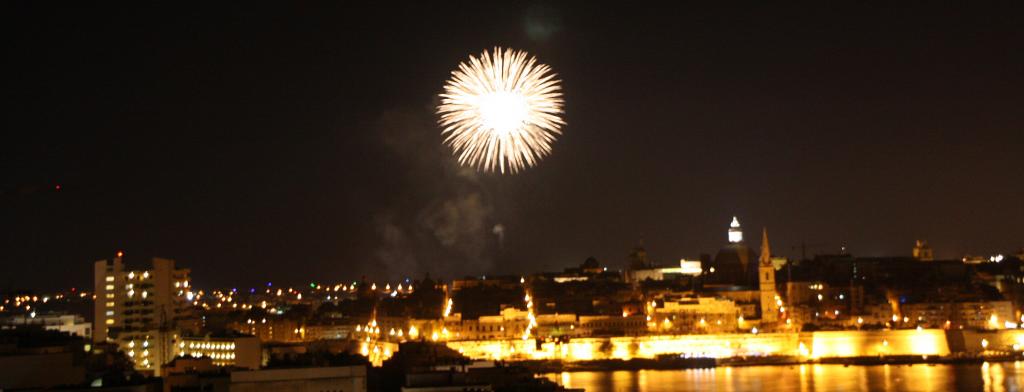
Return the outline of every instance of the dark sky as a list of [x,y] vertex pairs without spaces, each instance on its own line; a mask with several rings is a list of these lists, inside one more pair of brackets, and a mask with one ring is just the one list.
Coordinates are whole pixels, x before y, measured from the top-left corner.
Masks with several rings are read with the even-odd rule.
[[[272,6],[243,2],[232,7],[189,4],[176,8],[58,8],[48,2],[20,1],[3,4],[5,113],[0,174],[0,289],[64,287],[91,283],[91,262],[123,249],[135,263],[159,255],[189,266],[199,286],[395,277],[560,270],[593,255],[611,266],[622,266],[631,247],[641,240],[657,262],[715,252],[725,241],[728,221],[737,214],[752,239],[767,225],[776,254],[798,256],[801,241],[814,253],[835,252],[844,243],[856,256],[908,255],[915,239],[929,239],[940,258],[1014,251],[1024,244],[1024,29],[1020,10],[977,4],[968,9],[925,6],[865,5],[707,8],[553,3],[428,2],[363,9],[368,2],[346,2],[325,8],[307,3]],[[478,174],[458,168],[442,145],[433,109],[448,73],[468,56],[498,45],[527,50],[555,69],[563,80],[567,124],[550,157],[519,175]],[[506,229],[500,244],[492,228],[498,223]]]

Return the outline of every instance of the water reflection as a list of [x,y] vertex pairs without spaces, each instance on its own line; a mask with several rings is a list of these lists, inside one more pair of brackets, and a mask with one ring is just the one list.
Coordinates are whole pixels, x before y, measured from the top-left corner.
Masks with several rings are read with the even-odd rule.
[[722,367],[713,369],[620,371],[559,373],[549,374],[548,378],[570,388],[583,388],[589,392],[616,391],[642,391],[646,392],[715,390],[720,391],[798,391],[802,392],[821,391],[952,391],[956,390],[1013,391],[1024,390],[1024,367],[1021,362],[987,363],[977,365],[911,365],[850,366],[814,364],[787,366]]

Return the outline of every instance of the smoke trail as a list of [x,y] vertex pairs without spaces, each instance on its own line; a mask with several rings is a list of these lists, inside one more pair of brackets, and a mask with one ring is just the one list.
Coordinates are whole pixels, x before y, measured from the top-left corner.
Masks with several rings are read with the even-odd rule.
[[369,275],[389,278],[420,277],[426,274],[451,277],[467,274],[482,274],[492,270],[494,239],[492,232],[494,209],[476,172],[471,169],[460,167],[440,143],[439,133],[430,108],[416,109],[406,108],[387,112],[375,124],[395,170],[395,182],[400,192],[394,192],[387,202],[387,207],[375,214],[374,227],[379,241],[373,255],[380,267],[365,272]]

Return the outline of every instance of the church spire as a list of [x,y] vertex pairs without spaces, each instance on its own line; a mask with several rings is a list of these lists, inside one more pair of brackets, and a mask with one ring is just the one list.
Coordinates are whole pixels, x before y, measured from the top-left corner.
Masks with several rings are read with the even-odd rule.
[[771,254],[766,227],[762,233],[762,241],[760,259],[760,265],[758,269],[760,296],[761,318],[763,323],[773,323],[778,321],[781,303],[780,297],[778,296],[775,281],[775,270],[771,261]]
[[766,266],[771,265],[771,254],[767,232],[767,228],[763,228],[762,241],[761,249],[760,260],[761,265]]

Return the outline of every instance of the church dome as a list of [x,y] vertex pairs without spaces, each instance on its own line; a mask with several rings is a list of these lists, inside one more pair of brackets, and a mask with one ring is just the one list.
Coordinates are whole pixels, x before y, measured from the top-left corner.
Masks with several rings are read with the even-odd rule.
[[709,274],[705,282],[713,284],[725,284],[743,286],[757,286],[758,254],[743,243],[731,243],[718,251],[713,260],[710,267],[714,268],[714,272]]
[[729,243],[719,251],[704,272],[706,284],[713,284],[757,287],[758,282],[758,254],[747,246],[742,239],[742,230],[738,221],[734,216],[729,228]]

